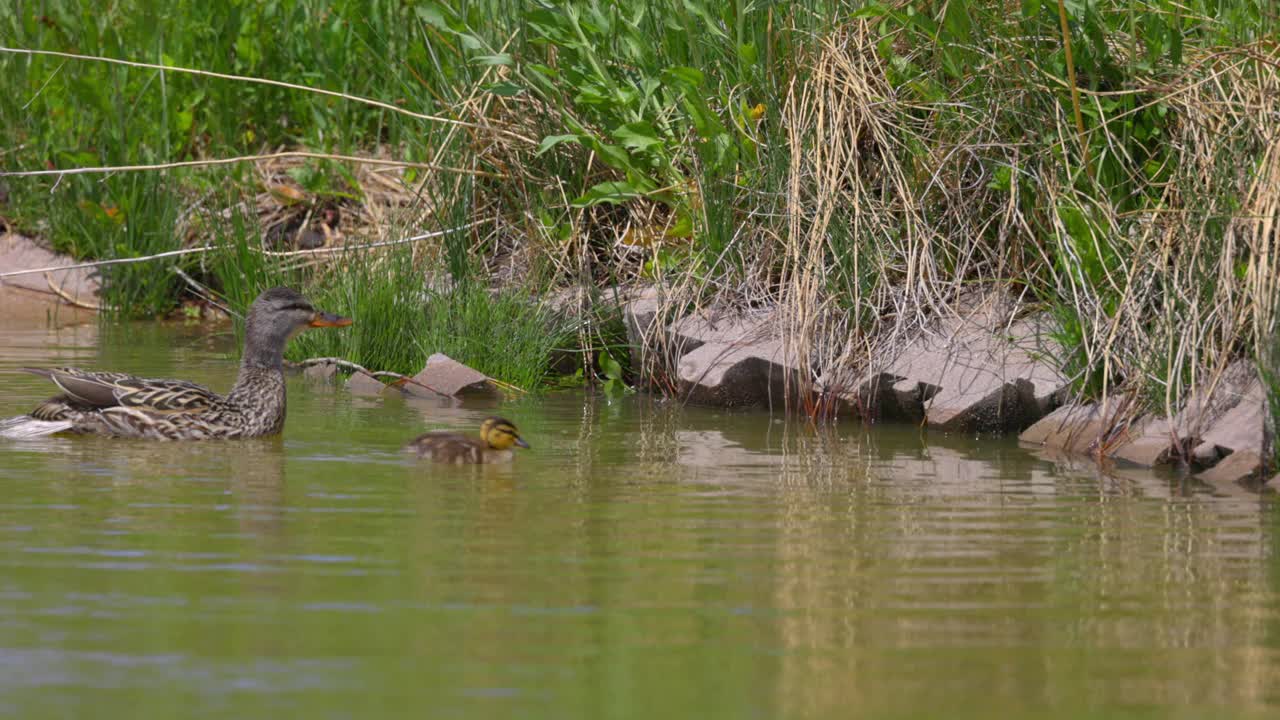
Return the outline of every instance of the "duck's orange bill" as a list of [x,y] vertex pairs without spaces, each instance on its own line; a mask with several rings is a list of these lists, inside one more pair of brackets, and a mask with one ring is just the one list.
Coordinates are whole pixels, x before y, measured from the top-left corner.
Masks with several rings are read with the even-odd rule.
[[350,318],[322,312],[317,312],[313,317],[309,325],[312,327],[342,327],[351,325],[353,321]]

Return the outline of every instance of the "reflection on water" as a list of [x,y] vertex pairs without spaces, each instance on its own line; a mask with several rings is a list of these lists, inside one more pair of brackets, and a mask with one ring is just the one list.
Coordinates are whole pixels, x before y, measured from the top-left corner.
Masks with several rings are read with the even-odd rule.
[[[575,393],[459,407],[412,399],[362,399],[291,378],[289,421],[283,438],[186,445],[64,437],[0,446],[0,713],[22,716],[278,716],[727,717],[1270,717],[1280,706],[1280,580],[1275,502],[1234,488],[1207,488],[1182,478],[1032,454],[1006,439],[926,436],[915,428],[844,425],[823,430],[758,414],[687,408],[645,397],[611,402]],[[229,334],[147,326],[78,333],[0,329],[0,371],[25,364],[71,364],[184,376],[225,390],[235,374]],[[535,445],[510,465],[463,468],[423,464],[399,452],[401,443],[427,429],[471,431],[499,406]],[[0,414],[16,413],[49,394],[39,377],[0,372]]]

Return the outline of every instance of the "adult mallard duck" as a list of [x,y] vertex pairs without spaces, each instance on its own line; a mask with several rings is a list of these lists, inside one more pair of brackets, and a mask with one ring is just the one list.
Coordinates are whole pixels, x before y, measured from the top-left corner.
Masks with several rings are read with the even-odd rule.
[[263,292],[255,300],[248,314],[243,355],[237,379],[229,394],[220,395],[200,385],[182,380],[140,378],[122,373],[89,371],[75,368],[23,369],[52,380],[64,393],[47,400],[28,415],[0,422],[0,436],[12,438],[38,437],[64,431],[120,437],[178,440],[252,437],[279,433],[286,417],[286,399],[282,360],[285,344],[295,334],[309,327],[338,327],[350,325],[352,320],[316,310],[303,296],[290,288],[278,287]]
[[405,446],[405,451],[436,462],[455,464],[483,464],[507,462],[513,458],[512,447],[529,448],[529,444],[521,438],[514,424],[504,418],[493,416],[485,419],[481,425],[479,437],[473,437],[450,431],[434,431],[419,436]]

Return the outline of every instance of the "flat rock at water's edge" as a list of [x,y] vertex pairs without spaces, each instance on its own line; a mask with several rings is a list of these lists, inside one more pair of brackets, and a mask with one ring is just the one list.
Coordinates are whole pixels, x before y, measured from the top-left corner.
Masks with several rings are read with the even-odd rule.
[[1009,301],[997,293],[972,300],[959,314],[917,338],[863,384],[859,394],[885,419],[915,422],[922,420],[930,427],[948,431],[1019,430],[1027,427],[1054,409],[1065,395],[1068,382],[1052,363],[1038,358],[1058,352],[1047,336],[1047,330],[1035,316],[1008,323],[1013,307]]
[[1087,452],[1103,446],[1108,457],[1143,466],[1156,466],[1179,460],[1190,460],[1199,471],[1197,477],[1208,482],[1225,483],[1256,481],[1264,470],[1266,406],[1265,390],[1257,374],[1247,363],[1235,363],[1216,383],[1196,395],[1172,421],[1156,415],[1131,419],[1117,408],[1102,410],[1094,404],[1061,407],[1019,435],[1022,441],[1073,452]]
[[1251,450],[1242,450],[1230,454],[1212,467],[1195,475],[1199,479],[1215,483],[1237,483],[1254,481],[1258,479],[1264,465],[1264,460],[1258,453]]
[[770,408],[782,407],[785,401],[788,380],[796,377],[799,370],[785,359],[781,340],[772,313],[736,314],[702,313],[684,318],[672,324],[668,331],[673,343],[685,350],[679,361],[677,372],[681,394],[693,403],[735,407],[758,405]]
[[488,376],[456,361],[441,353],[436,353],[429,357],[424,368],[412,378],[412,382],[405,382],[400,386],[407,394],[424,397],[457,396],[466,394],[493,393],[494,388]]
[[1080,454],[1089,452],[1101,436],[1109,430],[1112,424],[1111,413],[1097,405],[1066,405],[1058,408],[1030,426],[1019,435],[1019,439],[1024,442]]
[[1221,382],[1212,390],[1216,413],[1202,413],[1182,429],[1200,442],[1202,456],[1216,455],[1222,459],[1196,477],[1212,482],[1233,481],[1259,480],[1265,467],[1267,406],[1266,390],[1257,371],[1247,363],[1237,362],[1227,369]]
[[[78,302],[95,303],[99,292],[99,283],[93,271],[87,267],[14,276],[4,279],[3,283],[52,295],[58,295],[50,285],[57,287],[62,294]],[[13,233],[0,234],[0,271],[9,271],[50,267],[62,267],[77,264],[72,258],[51,252],[29,238]]]
[[1280,473],[1278,473],[1272,478],[1267,482],[1266,486],[1280,493]]

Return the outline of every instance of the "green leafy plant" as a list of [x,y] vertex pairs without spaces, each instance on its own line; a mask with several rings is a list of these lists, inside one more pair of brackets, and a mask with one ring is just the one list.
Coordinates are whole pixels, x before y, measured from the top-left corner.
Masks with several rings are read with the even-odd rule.
[[635,392],[633,388],[625,384],[623,366],[616,360],[608,350],[601,350],[597,357],[597,363],[605,379],[602,388],[606,395],[610,397],[615,397]]

